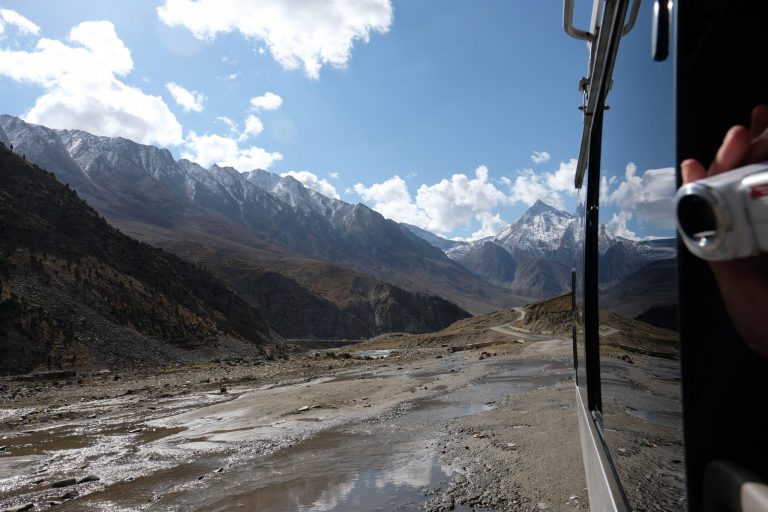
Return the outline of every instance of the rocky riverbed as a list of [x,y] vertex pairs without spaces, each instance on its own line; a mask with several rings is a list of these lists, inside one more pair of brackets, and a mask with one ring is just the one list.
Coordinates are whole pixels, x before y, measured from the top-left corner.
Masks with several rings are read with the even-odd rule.
[[348,348],[302,354],[270,362],[235,360],[152,370],[103,371],[46,381],[6,377],[0,380],[0,510],[40,510],[53,506],[61,510],[254,510],[265,511],[382,510],[572,510],[588,508],[574,405],[570,344],[563,339],[528,340],[493,331],[477,347],[463,343],[421,344],[406,336],[381,339]]

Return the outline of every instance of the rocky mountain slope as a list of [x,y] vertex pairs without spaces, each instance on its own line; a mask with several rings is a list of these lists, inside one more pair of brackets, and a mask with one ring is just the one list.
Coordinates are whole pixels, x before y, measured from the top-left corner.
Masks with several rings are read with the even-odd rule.
[[257,310],[238,297],[208,271],[166,252],[129,238],[112,227],[70,188],[57,181],[55,177],[2,146],[0,150],[0,326],[0,372],[20,372],[38,368],[76,368],[185,361],[218,354],[239,353],[258,354],[264,341],[271,336],[270,329]]
[[[183,252],[179,247],[190,237],[211,248],[223,241],[253,247],[252,256],[260,258],[260,267],[283,274],[285,262],[301,258],[333,263],[407,290],[437,295],[453,302],[472,312],[483,311],[525,302],[508,290],[490,285],[447,257],[444,253],[402,227],[361,204],[351,205],[308,190],[295,180],[260,171],[240,174],[233,169],[214,166],[208,170],[185,160],[176,162],[168,150],[137,144],[124,139],[99,137],[75,130],[53,130],[29,124],[11,116],[0,116],[0,127],[29,159],[55,172],[63,182],[67,182],[113,223],[138,238],[162,246],[194,261],[200,256],[195,252]],[[216,263],[209,259],[208,263],[215,270]]]

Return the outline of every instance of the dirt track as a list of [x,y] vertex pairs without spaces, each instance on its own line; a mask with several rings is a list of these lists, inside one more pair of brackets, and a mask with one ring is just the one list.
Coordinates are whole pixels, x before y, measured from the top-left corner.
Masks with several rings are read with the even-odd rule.
[[[578,443],[569,343],[559,340],[516,343],[511,337],[494,332],[488,347],[451,352],[450,347],[402,348],[379,360],[358,359],[320,355],[263,364],[212,365],[139,372],[107,373],[50,383],[2,380],[0,419],[0,509],[14,510],[31,503],[39,510],[56,501],[59,510],[473,510],[569,510],[588,508]],[[399,347],[390,340],[354,348],[360,350]],[[92,481],[65,485],[89,476]]]

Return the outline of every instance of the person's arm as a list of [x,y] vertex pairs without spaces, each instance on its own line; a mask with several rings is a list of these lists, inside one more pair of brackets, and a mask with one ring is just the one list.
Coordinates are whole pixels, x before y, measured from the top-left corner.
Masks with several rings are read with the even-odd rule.
[[[721,291],[727,309],[738,331],[749,345],[764,357],[768,358],[768,253],[759,256],[728,261],[708,262],[711,268]],[[714,161],[707,170],[699,161],[691,159],[682,162],[681,167],[683,182],[685,184],[748,164],[768,160],[768,106],[762,104],[753,110],[750,128],[735,126],[728,131],[718,151]]]

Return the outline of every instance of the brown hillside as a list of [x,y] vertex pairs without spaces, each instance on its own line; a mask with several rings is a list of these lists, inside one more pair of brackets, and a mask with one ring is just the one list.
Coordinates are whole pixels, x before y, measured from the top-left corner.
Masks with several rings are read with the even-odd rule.
[[268,336],[269,330],[258,312],[233,293],[209,272],[168,253],[127,237],[112,227],[70,189],[56,180],[54,176],[27,162],[4,147],[0,147],[0,326],[0,372],[22,372],[36,368],[104,366],[134,364],[151,365],[186,357],[197,357],[195,351],[214,351],[217,347],[251,351]]

